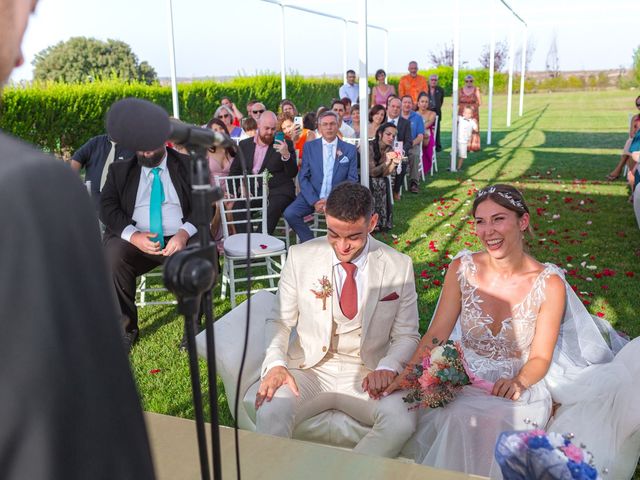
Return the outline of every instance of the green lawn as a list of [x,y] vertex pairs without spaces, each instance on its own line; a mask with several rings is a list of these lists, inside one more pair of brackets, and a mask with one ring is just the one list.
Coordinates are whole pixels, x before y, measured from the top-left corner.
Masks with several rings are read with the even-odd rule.
[[[555,263],[569,269],[568,280],[578,291],[592,313],[602,316],[633,337],[640,335],[640,326],[636,321],[640,251],[640,236],[631,205],[627,202],[628,192],[623,181],[607,182],[603,179],[617,161],[628,130],[628,114],[633,111],[634,92],[608,91],[527,95],[525,99],[525,114],[520,119],[517,114],[517,96],[514,103],[512,128],[506,129],[506,96],[495,97],[493,145],[487,147],[483,134],[483,151],[470,154],[462,174],[445,172],[449,162],[448,150],[439,155],[440,172],[423,184],[419,195],[406,194],[395,206],[395,229],[381,239],[413,258],[417,280],[422,331],[433,313],[448,256],[464,248],[479,249],[479,243],[471,233],[469,211],[474,189],[496,182],[513,183],[523,191],[530,207],[536,236],[531,242],[531,252],[539,261]],[[145,410],[189,418],[193,417],[187,359],[177,348],[181,337],[182,324],[172,307],[145,307],[140,312],[141,336],[130,357]],[[230,426],[231,420],[223,389],[219,383],[221,422]],[[219,317],[231,308],[228,302],[215,299],[215,315]],[[450,117],[444,119],[443,144],[449,145]],[[482,107],[480,125],[483,133],[487,128],[487,110]],[[450,113],[450,101],[446,99],[445,114]]]

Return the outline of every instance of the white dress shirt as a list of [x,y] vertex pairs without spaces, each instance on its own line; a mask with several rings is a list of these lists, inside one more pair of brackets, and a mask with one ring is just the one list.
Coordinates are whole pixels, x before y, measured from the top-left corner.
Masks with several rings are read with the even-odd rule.
[[[160,177],[163,187],[165,200],[162,204],[162,223],[164,236],[173,236],[181,229],[187,232],[190,238],[197,232],[196,227],[188,222],[182,223],[183,213],[177,192],[172,182],[167,166],[167,154],[158,166],[160,170]],[[124,228],[121,234],[122,239],[130,242],[131,236],[136,232],[150,232],[150,199],[153,180],[152,168],[142,167],[132,219],[137,223]]]

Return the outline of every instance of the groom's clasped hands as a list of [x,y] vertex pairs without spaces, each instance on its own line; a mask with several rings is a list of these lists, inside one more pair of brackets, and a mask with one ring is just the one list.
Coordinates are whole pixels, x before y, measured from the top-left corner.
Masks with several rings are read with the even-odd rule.
[[[283,386],[288,386],[295,395],[299,397],[299,390],[295,379],[286,367],[282,366],[275,366],[269,370],[262,380],[256,395],[255,406],[257,410],[265,401],[270,402],[278,389]],[[381,369],[369,373],[362,381],[362,389],[373,399],[379,399],[383,394],[393,383],[398,376],[394,371]]]

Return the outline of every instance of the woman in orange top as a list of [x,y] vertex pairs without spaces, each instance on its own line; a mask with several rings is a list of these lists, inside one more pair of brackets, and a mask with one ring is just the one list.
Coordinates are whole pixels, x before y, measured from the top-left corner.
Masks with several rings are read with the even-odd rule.
[[279,128],[285,135],[285,138],[291,140],[294,144],[297,155],[298,166],[300,166],[302,158],[305,143],[316,138],[315,133],[310,129],[299,126],[294,123],[294,117],[287,113],[281,113],[278,118]]

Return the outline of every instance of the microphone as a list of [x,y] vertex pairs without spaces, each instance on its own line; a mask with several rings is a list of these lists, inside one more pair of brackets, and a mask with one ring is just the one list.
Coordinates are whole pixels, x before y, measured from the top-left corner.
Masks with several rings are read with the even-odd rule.
[[114,103],[110,108],[106,117],[106,128],[109,135],[114,141],[129,150],[136,151],[150,151],[159,148],[168,141],[191,146],[198,146],[207,148],[211,146],[233,147],[235,144],[229,136],[207,129],[188,124],[176,119],[171,119],[163,108],[148,101],[135,98],[125,98]]

